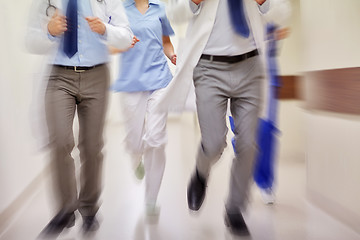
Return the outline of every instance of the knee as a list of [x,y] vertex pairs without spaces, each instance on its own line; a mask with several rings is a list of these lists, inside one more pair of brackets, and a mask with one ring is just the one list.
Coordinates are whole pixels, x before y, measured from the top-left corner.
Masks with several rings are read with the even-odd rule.
[[51,143],[50,143],[53,148],[58,152],[63,152],[70,153],[73,149],[75,145],[74,140],[74,139],[70,137],[66,137],[56,136],[51,139]]
[[80,153],[81,155],[86,154],[87,157],[92,157],[97,156],[100,154],[104,144],[103,145],[103,141],[101,140],[96,141],[84,140],[85,141],[81,141],[78,146],[80,151]]
[[149,147],[154,148],[165,146],[167,142],[167,135],[166,130],[163,130],[159,131],[150,131],[146,133],[143,139],[145,143],[145,147]]
[[255,152],[256,148],[255,138],[251,137],[238,137],[240,136],[236,137],[235,146],[236,151],[237,155],[242,155],[248,152]]
[[212,139],[211,141],[202,141],[201,148],[203,149],[201,149],[205,156],[212,159],[213,158],[220,158],[220,157],[224,150],[227,144],[225,138],[216,140]]

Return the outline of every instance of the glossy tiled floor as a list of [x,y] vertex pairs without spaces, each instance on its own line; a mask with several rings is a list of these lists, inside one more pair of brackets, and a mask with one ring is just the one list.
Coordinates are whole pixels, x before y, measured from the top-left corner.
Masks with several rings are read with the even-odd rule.
[[[196,214],[190,213],[187,208],[186,197],[186,187],[194,165],[194,158],[199,138],[199,132],[193,114],[185,114],[181,116],[171,117],[168,124],[169,143],[167,147],[167,163],[162,186],[159,196],[159,203],[161,207],[160,217],[157,222],[144,216],[143,211],[143,201],[144,183],[136,181],[131,171],[127,156],[124,152],[122,141],[123,131],[121,124],[114,122],[108,124],[106,133],[104,193],[102,198],[103,202],[99,214],[101,222],[101,228],[95,235],[83,237],[80,233],[81,219],[79,215],[75,227],[62,234],[58,239],[68,240],[76,239],[119,240],[211,240],[236,239],[227,230],[223,222],[224,207],[228,186],[228,178],[230,162],[232,151],[231,147],[227,147],[220,161],[213,168],[209,182],[207,196],[200,212]],[[305,187],[306,182],[305,163],[301,154],[286,153],[286,149],[291,149],[288,143],[282,144],[281,158],[278,163],[277,200],[274,205],[264,205],[257,188],[253,186],[249,208],[245,215],[246,220],[252,236],[238,239],[275,240],[358,240],[360,236],[313,206],[306,200]],[[0,237],[4,240],[24,240],[35,239],[44,226],[52,216],[51,193],[48,188],[46,182],[48,178],[44,176],[44,183],[24,207],[6,231]],[[74,157],[79,156],[75,150]]]

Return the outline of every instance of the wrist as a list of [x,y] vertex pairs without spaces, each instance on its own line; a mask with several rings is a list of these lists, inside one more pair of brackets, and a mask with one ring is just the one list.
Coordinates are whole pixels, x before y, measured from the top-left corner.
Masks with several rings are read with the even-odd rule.
[[52,36],[53,37],[55,37],[55,34],[53,34],[49,25],[48,23],[47,28],[48,34]]
[[106,31],[106,26],[103,22],[102,25],[101,33],[99,34],[104,35],[105,35]]

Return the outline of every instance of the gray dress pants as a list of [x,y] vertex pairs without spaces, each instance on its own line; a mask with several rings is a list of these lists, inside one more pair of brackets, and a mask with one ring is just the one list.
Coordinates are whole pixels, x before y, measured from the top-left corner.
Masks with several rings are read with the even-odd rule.
[[[83,216],[94,216],[98,210],[98,203],[101,192],[103,157],[102,153],[103,143],[103,128],[108,96],[109,80],[109,73],[107,65],[102,65],[83,72],[78,72],[60,67],[54,66],[50,76],[45,96],[47,121],[50,139],[50,144],[53,161],[52,161],[54,181],[54,188],[60,211],[72,212],[78,209]],[[75,111],[77,111],[79,122],[79,145],[81,166],[80,169],[80,183],[77,184],[76,177],[76,173],[74,160],[71,155],[74,146],[73,123]],[[80,186],[79,193],[77,188],[78,184]]]
[[229,194],[225,207],[229,213],[237,213],[242,210],[246,205],[250,182],[252,177],[253,163],[255,152],[255,138],[262,95],[261,88],[265,78],[264,71],[264,67],[258,55],[237,63],[229,63],[219,62],[201,59],[195,68],[193,76],[196,96],[197,113],[201,132],[201,143],[198,150],[196,162],[196,166],[200,174],[206,178],[209,176],[211,167],[220,157],[227,144],[226,137],[228,129],[226,125],[226,119],[228,99],[230,99],[230,108],[235,124],[236,153],[232,163],[230,178]]

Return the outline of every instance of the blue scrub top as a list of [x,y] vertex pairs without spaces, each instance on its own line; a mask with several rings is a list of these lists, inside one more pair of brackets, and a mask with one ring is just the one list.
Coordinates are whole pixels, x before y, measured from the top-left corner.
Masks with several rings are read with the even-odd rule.
[[136,43],[134,47],[123,53],[120,63],[120,70],[119,75],[113,87],[115,91],[133,92],[140,91],[150,91],[166,87],[172,79],[172,75],[169,68],[166,57],[163,51],[163,46],[162,37],[173,35],[174,32],[165,14],[165,5],[158,0],[149,0],[149,7],[145,14],[141,14],[135,6],[134,0],[127,0],[124,5],[130,24],[131,29],[135,35],[140,41]]

